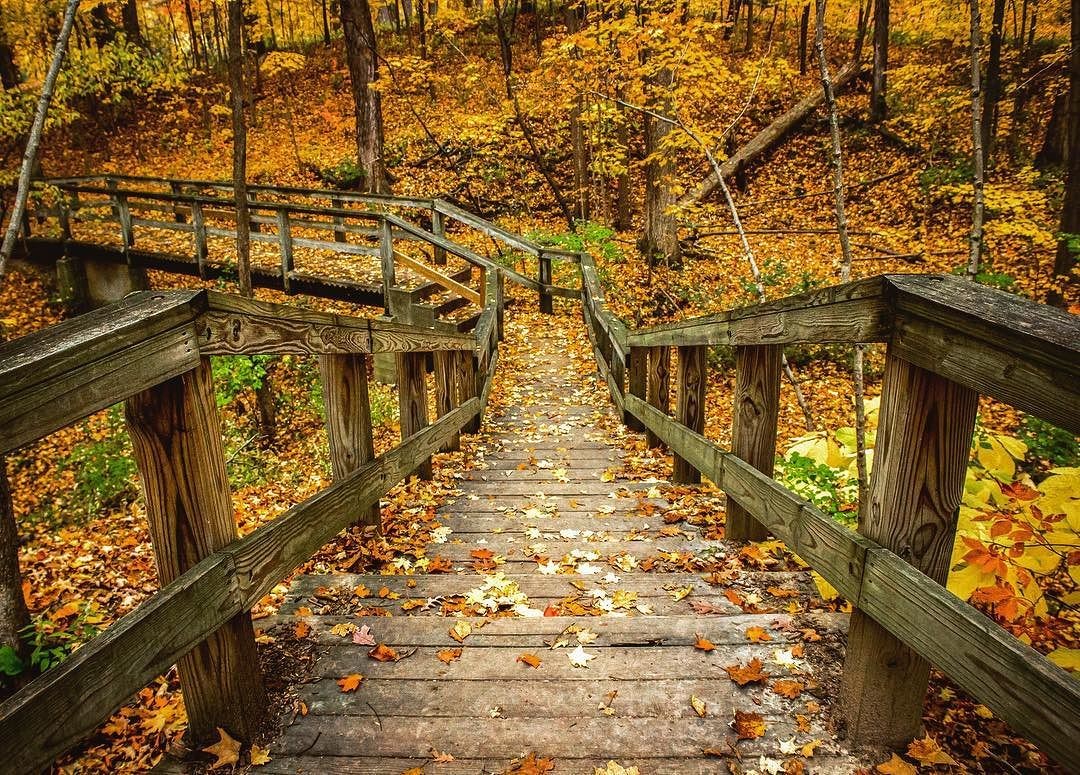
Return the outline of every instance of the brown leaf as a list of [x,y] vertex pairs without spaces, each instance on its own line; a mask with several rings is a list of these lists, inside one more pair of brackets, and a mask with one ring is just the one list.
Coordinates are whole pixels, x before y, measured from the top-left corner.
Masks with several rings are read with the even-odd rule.
[[769,675],[762,670],[763,665],[760,659],[754,657],[747,665],[743,666],[737,664],[724,667],[730,678],[740,686],[743,686],[749,683],[764,683],[767,679]]
[[690,698],[690,703],[692,708],[699,717],[704,718],[707,713],[707,706],[705,702],[695,695],[692,694]]
[[455,661],[461,657],[463,650],[459,648],[454,649],[448,649],[440,650],[437,654],[437,658],[444,663],[449,664]]
[[380,643],[373,649],[368,652],[369,658],[382,662],[396,662],[401,658],[396,650],[384,644]]
[[306,638],[311,630],[310,626],[307,622],[301,621],[295,625],[294,631],[296,638]]
[[772,691],[782,696],[792,699],[797,698],[801,693],[805,687],[801,682],[787,679],[778,679],[771,686]]
[[337,682],[342,693],[355,692],[363,679],[362,674],[354,673],[340,679]]
[[766,729],[766,725],[763,718],[760,714],[735,710],[734,715],[735,717],[732,723],[732,727],[740,740],[758,738],[764,735]]
[[894,753],[888,761],[876,765],[875,770],[883,775],[917,775],[917,769],[912,765],[900,758]]
[[907,749],[907,755],[924,765],[935,765],[939,764],[956,766],[956,762],[951,756],[944,752],[936,742],[927,734],[924,738],[910,742]]
[[241,744],[230,736],[223,728],[217,727],[219,738],[218,742],[201,750],[216,757],[215,761],[210,765],[210,769],[216,769],[223,766],[236,764],[239,760],[239,755]]

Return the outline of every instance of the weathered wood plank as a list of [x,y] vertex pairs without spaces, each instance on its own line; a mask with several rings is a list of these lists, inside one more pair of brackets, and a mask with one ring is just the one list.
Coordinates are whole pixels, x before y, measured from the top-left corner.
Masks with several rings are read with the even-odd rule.
[[[670,348],[665,346],[648,347],[647,384],[647,392],[646,399],[649,404],[665,414],[669,411],[670,391],[669,386],[670,364]],[[646,430],[648,448],[656,448],[661,446],[661,441],[652,430]]]
[[[435,387],[436,418],[440,419],[451,411],[460,401],[456,388],[456,382],[454,378],[456,355],[453,351],[438,350],[433,353],[433,360]],[[460,446],[460,435],[455,433],[448,441],[441,451],[445,452],[458,450]]]
[[[358,355],[322,355],[319,360],[332,471],[335,479],[342,479],[374,458],[373,441],[366,358]],[[357,515],[356,525],[381,526],[381,516],[378,501]]]
[[[420,431],[429,423],[428,415],[426,379],[426,354],[408,352],[397,354],[398,390],[400,430],[402,442]],[[432,476],[432,465],[430,456],[423,459],[417,466],[416,473],[421,479],[430,480]]]
[[[736,379],[732,427],[732,453],[766,475],[772,477],[776,452],[776,443],[783,350],[779,344],[735,347]],[[749,512],[730,498],[726,510],[725,535],[729,539],[759,541],[767,537],[767,531]]]
[[[207,557],[238,539],[231,501],[209,359],[203,358],[195,369],[128,398],[124,409],[135,459],[137,463],[160,583],[165,586]],[[212,737],[216,727],[224,728],[239,739],[252,740],[266,713],[266,698],[259,669],[250,615],[245,611],[233,617],[178,662],[191,735],[196,742]]]
[[[940,585],[946,581],[954,542],[957,510],[962,496],[971,441],[978,405],[977,393],[889,354],[886,361],[869,504],[860,521],[859,531],[873,542],[899,555]],[[843,706],[850,736],[861,744],[900,746],[918,734],[931,667],[906,645],[863,611],[853,610],[843,677]]]
[[399,251],[395,250],[393,254],[397,264],[410,270],[454,293],[458,294],[473,303],[482,306],[480,293],[459,282],[428,267],[419,261],[413,259]]
[[[707,385],[706,362],[707,349],[703,346],[687,347],[681,345],[678,349],[677,416],[678,422],[693,432],[700,434],[704,432],[706,411],[705,404]],[[700,482],[701,471],[697,469],[686,459],[679,454],[679,450],[673,448],[674,456],[672,481],[678,483],[695,483]]]

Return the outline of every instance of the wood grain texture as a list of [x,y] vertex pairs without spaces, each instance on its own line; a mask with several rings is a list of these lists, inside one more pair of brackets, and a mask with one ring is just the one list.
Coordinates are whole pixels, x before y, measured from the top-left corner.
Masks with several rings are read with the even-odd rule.
[[[627,371],[627,391],[640,398],[645,399],[647,394],[649,362],[648,358],[649,352],[647,348],[631,348],[629,355],[629,367]],[[631,414],[623,411],[623,423],[632,430],[639,431],[644,431],[644,425]]]
[[[471,352],[457,352],[455,359],[455,388],[459,402],[463,404],[472,398],[479,398],[480,392],[478,384],[477,365],[476,356]],[[473,434],[478,433],[480,426],[480,415],[478,412],[461,430],[466,433]]]
[[[773,474],[776,451],[776,443],[783,350],[781,345],[756,345],[735,347],[736,382],[733,400],[732,441],[732,453],[769,477]],[[745,509],[730,497],[726,509],[725,537],[735,540],[761,541],[768,537],[767,530]]]
[[[202,560],[238,539],[231,501],[209,361],[204,357],[195,369],[129,398],[124,408],[141,483],[160,582],[164,587]],[[259,671],[250,614],[239,613],[178,661],[191,735],[197,741],[212,737],[216,727],[223,727],[239,739],[251,740],[266,713],[266,697]]]
[[[455,361],[458,356],[450,351],[435,351],[433,355],[434,378],[435,384],[436,418],[441,419],[460,403],[460,398],[456,389],[457,383],[455,379]],[[456,433],[447,441],[441,452],[456,451],[460,448],[460,435]]]
[[[665,415],[669,411],[670,399],[670,348],[666,346],[648,347],[647,402]],[[662,446],[662,440],[650,429],[646,429],[647,445],[651,448],[656,448]]]
[[[409,352],[397,354],[399,414],[401,438],[403,442],[426,427],[429,421],[428,415],[426,381],[426,354]],[[421,479],[430,480],[432,476],[431,459],[427,457],[417,465],[416,473]]]
[[[374,453],[366,358],[360,355],[322,355],[319,359],[332,472],[335,480],[343,478],[374,458]],[[357,526],[371,525],[378,526],[382,523],[379,506],[378,502],[355,516]]]
[[[978,402],[976,392],[900,359],[890,352],[886,359],[869,507],[859,529],[863,535],[904,559],[936,583],[945,583],[955,536],[956,514],[962,494]],[[897,746],[909,740],[919,731],[930,664],[865,613],[856,609],[852,615],[843,680],[844,712],[852,738],[862,744]]]
[[[704,346],[687,347],[679,346],[678,351],[678,370],[676,415],[678,422],[693,432],[700,434],[704,432],[705,422],[705,404],[707,383],[706,364],[706,350]],[[679,451],[673,448],[674,456],[672,481],[676,483],[700,483],[701,471],[693,466],[690,461],[680,455]]]

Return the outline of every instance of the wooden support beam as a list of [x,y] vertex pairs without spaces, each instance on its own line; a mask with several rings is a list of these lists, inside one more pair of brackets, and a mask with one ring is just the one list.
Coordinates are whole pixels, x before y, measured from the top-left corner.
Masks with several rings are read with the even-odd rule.
[[[705,425],[705,404],[707,380],[706,365],[706,346],[679,346],[678,354],[677,422],[699,434],[703,434]],[[688,461],[676,453],[674,457],[672,482],[677,483],[700,483],[702,473]]]
[[498,269],[495,273],[495,282],[494,286],[497,332],[497,341],[504,341],[505,331],[505,280],[506,276],[502,269]]
[[116,207],[121,227],[121,231],[123,250],[130,264],[130,251],[135,242],[131,215],[127,197],[123,194],[115,194]]
[[[886,360],[870,498],[859,533],[895,553],[940,585],[946,582],[978,402],[978,393],[897,357],[890,349]],[[842,701],[850,739],[854,744],[902,746],[918,733],[929,675],[929,663],[861,610],[852,611],[842,686]]]
[[538,281],[540,286],[539,293],[539,308],[541,312],[549,314],[553,313],[553,298],[551,292],[546,288],[552,284],[552,268],[551,257],[541,250],[538,256]]
[[[429,425],[428,415],[426,383],[426,353],[420,352],[397,353],[399,412],[402,442]],[[427,458],[420,462],[415,472],[421,478],[429,481],[432,477],[431,457]]]
[[[431,210],[431,230],[433,234],[445,239],[445,225],[443,215],[434,205]],[[434,248],[434,256],[433,260],[436,265],[446,265],[446,249],[437,245]]]
[[201,203],[196,200],[192,202],[191,208],[194,244],[194,254],[200,278],[206,279],[206,266],[208,255],[208,248],[207,233],[204,215]]
[[387,316],[393,314],[391,308],[391,291],[396,283],[394,264],[394,255],[392,225],[388,219],[384,219],[379,222],[380,240],[380,253],[384,299],[384,311]]
[[277,222],[283,286],[286,294],[291,294],[291,279],[294,267],[293,244],[288,210],[280,207],[277,211]]
[[174,198],[172,206],[173,219],[175,223],[185,223],[186,221],[184,208],[179,200],[182,195],[182,187],[180,183],[172,180],[169,184],[171,193]]
[[450,291],[459,295],[478,305],[483,306],[482,290],[478,292],[451,278],[394,249],[393,254],[395,262],[408,269],[435,283]]
[[[670,348],[666,346],[648,347],[647,402],[665,414],[669,411]],[[662,446],[662,440],[650,427],[647,431],[647,444],[649,448],[656,448]]]
[[[194,369],[132,396],[126,403],[126,415],[135,459],[138,464],[160,584],[164,587],[207,557],[238,539],[227,477],[209,359],[204,357]],[[252,740],[268,708],[259,667],[250,615],[247,611],[231,617],[223,626],[178,661],[190,732],[195,742],[214,738],[216,727],[222,727],[239,740]]]
[[[459,403],[454,375],[456,355],[453,351],[440,350],[433,353],[436,403],[436,418],[440,419],[450,413]],[[442,449],[442,451],[457,451],[460,447],[460,436],[456,431]]]
[[[472,352],[459,352],[456,354],[455,387],[459,402],[463,404],[472,398],[479,397],[477,378],[477,358]],[[466,433],[473,434],[479,432],[481,419],[479,414],[469,420],[462,430]]]
[[[646,398],[648,378],[648,348],[631,348],[629,355],[629,367],[627,388],[628,392],[642,399]],[[633,431],[645,431],[645,425],[631,413],[624,409],[623,416],[623,423]]]
[[[333,215],[333,222],[335,226],[334,231],[334,242],[343,243],[347,242],[347,233],[344,227],[344,217],[340,214]],[[331,197],[331,205],[333,209],[338,210],[344,209],[344,201],[339,197]]]
[[[332,470],[335,481],[342,479],[373,459],[374,455],[366,360],[364,355],[349,355],[327,354],[319,357]],[[381,526],[381,516],[378,501],[358,511],[356,525],[361,527],[366,525]]]
[[[783,351],[781,345],[735,346],[736,380],[732,427],[732,453],[771,478],[774,467]],[[768,537],[768,530],[732,498],[728,496],[726,511],[726,528],[725,537],[729,539],[759,541]]]

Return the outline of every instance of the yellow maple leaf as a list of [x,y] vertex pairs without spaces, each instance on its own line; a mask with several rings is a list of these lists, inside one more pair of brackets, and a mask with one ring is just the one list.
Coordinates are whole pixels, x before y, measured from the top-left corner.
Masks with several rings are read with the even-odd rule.
[[884,775],[917,775],[917,769],[912,765],[899,757],[894,753],[888,761],[876,765],[875,771]]
[[250,754],[250,762],[253,766],[257,766],[269,763],[271,760],[268,750],[262,748],[256,745],[253,745]]
[[939,745],[927,734],[921,739],[912,741],[907,747],[907,755],[924,765],[934,765],[938,764],[951,765],[956,765],[956,761],[941,749]]

